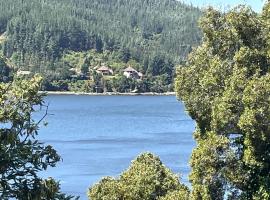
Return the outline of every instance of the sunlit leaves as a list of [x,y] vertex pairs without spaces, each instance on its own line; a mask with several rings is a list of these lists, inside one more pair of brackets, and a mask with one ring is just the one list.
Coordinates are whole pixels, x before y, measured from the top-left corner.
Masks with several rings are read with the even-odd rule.
[[209,8],[200,23],[204,34],[202,45],[193,51],[190,56],[187,65],[178,69],[176,81],[176,89],[178,98],[184,101],[188,112],[197,123],[197,127],[194,135],[198,145],[193,152],[191,161],[192,171],[190,177],[192,185],[192,199],[223,199],[227,196],[233,199],[259,199],[259,195],[263,199],[269,198],[270,148],[270,115],[269,106],[270,102],[269,55],[270,44],[269,31],[269,3],[266,3],[263,13],[259,15],[248,8],[241,6],[224,13]]
[[35,139],[36,135],[38,134],[39,122],[34,121],[32,115],[38,109],[43,106],[42,94],[37,93],[40,87],[41,77],[35,76],[29,80],[19,80],[19,79],[9,83],[0,83],[0,168],[0,198],[4,200],[12,198],[23,200],[27,200],[31,199],[36,200],[48,200],[59,199],[57,200],[71,199],[71,197],[67,197],[59,191],[59,184],[52,179],[48,180],[43,180],[38,177],[38,172],[46,169],[49,167],[54,167],[59,160],[60,162],[60,157],[54,149],[49,145],[47,146]]
[[117,179],[109,178],[111,177],[104,178],[97,184],[90,188],[88,195],[91,200],[157,200],[172,200],[170,199],[179,200],[185,200],[188,198],[189,194],[188,188],[183,185],[179,183],[179,177],[174,174],[167,168],[163,165],[159,158],[149,153],[144,153],[139,156],[134,160],[129,168],[119,176],[121,177]]

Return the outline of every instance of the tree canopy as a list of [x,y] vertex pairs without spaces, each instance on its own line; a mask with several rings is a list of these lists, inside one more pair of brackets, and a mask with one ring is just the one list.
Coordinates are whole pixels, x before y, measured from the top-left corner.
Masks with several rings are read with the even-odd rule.
[[[193,150],[190,162],[192,169],[189,179],[192,185],[191,191],[179,182],[179,178],[163,165],[159,158],[149,153],[142,154],[132,162],[131,166],[117,178],[106,177],[89,189],[88,196],[93,200],[187,200],[203,200],[270,199],[270,46],[270,3],[268,0],[261,14],[255,13],[248,7],[240,6],[224,13],[209,7],[200,23],[203,34],[202,44],[190,54],[186,63],[177,70],[176,89],[178,98],[184,101],[187,111],[196,122],[196,128],[194,135],[198,146]],[[5,5],[4,15],[0,17],[0,32],[6,32],[8,38],[4,44],[4,54],[8,57],[16,57],[18,62],[23,62],[37,56],[39,64],[56,60],[66,50],[78,51],[93,48],[98,52],[114,50],[120,46],[121,58],[125,63],[130,57],[139,58],[145,52],[151,52],[151,45],[159,36],[158,45],[162,46],[163,36],[166,32],[166,22],[162,27],[159,22],[147,24],[143,19],[157,20],[161,18],[151,18],[147,11],[153,9],[158,11],[168,5],[171,10],[183,8],[189,11],[193,9],[175,1],[141,1],[143,13],[132,9],[134,2],[120,0],[116,2],[104,1],[100,3],[90,2],[96,10],[108,11],[96,16],[87,1],[66,1],[66,4],[57,4],[61,1],[38,1],[34,2],[30,1],[10,1],[0,2],[1,8]],[[17,80],[9,84],[0,83],[0,121],[2,126],[0,130],[0,197],[4,199],[14,198],[23,199],[70,199],[60,192],[59,184],[52,179],[43,180],[37,176],[38,172],[56,164],[61,158],[51,146],[46,146],[35,139],[39,124],[32,120],[32,114],[37,106],[42,106],[42,95],[38,94],[40,78],[35,77],[29,81]],[[152,60],[143,60],[147,65],[146,71],[167,81],[162,75],[173,73],[167,66],[172,66],[170,60],[166,61],[160,56],[153,56]],[[94,24],[112,11],[130,8],[131,18],[120,12],[112,16],[112,22],[108,20],[103,22],[110,32],[104,32],[104,35],[93,31],[86,25],[89,20],[97,30],[103,30],[101,26]],[[139,34],[137,41],[144,44],[144,49],[140,45],[122,46],[126,38],[121,33]],[[119,88],[123,90],[134,89],[132,80],[120,77],[121,84]],[[125,19],[130,19],[130,29],[124,29],[117,21],[119,15]],[[97,75],[94,81],[110,85]],[[19,9],[16,15],[10,10],[15,9],[13,2],[17,3]],[[141,88],[152,87],[150,83],[140,82]],[[3,72],[6,68],[5,61],[1,58],[0,65]],[[41,46],[36,47],[43,50],[28,52],[36,44]],[[67,26],[62,29],[63,19],[70,19]],[[29,30],[33,35],[24,34]],[[61,8],[65,17],[61,18]],[[53,12],[53,8],[57,8],[58,12]],[[54,70],[54,64],[48,65]],[[119,83],[112,80],[112,85]],[[30,7],[36,8],[32,13]],[[164,17],[160,12],[154,13]],[[37,15],[36,11],[40,11],[41,15]],[[66,87],[66,82],[60,82]],[[36,37],[40,38],[34,43]],[[55,34],[53,30],[58,30]]]
[[47,179],[42,179],[38,176],[38,172],[45,170],[49,167],[53,167],[60,161],[60,157],[52,146],[43,144],[35,138],[37,137],[39,125],[42,119],[38,122],[34,121],[32,114],[41,106],[43,106],[42,94],[38,94],[41,78],[36,76],[29,80],[15,80],[10,83],[0,83],[0,160],[0,199],[6,200],[13,198],[23,200],[68,200],[73,198],[62,193],[61,194],[59,183],[51,178]]
[[176,89],[178,98],[184,101],[187,111],[196,122],[196,129],[194,136],[197,142],[197,146],[193,151],[190,163],[192,168],[190,179],[192,186],[191,199],[197,200],[216,199],[270,199],[270,193],[270,153],[270,70],[269,66],[270,50],[269,26],[270,18],[270,3],[266,2],[262,14],[257,14],[247,7],[239,6],[225,13],[209,8],[200,22],[200,26],[203,32],[203,43],[191,53],[186,64],[177,70]]
[[100,182],[93,186],[89,190],[88,195],[91,200],[126,200],[124,199],[133,200],[187,200],[188,198],[189,192],[188,188],[179,182],[179,177],[172,173],[169,169],[164,166],[158,157],[150,153],[145,153],[140,155],[133,161],[131,165],[126,171],[121,174],[119,179],[115,179],[110,177],[103,178]]
[[90,0],[81,0],[77,1],[69,0],[6,0],[0,2],[0,34],[3,33],[6,38],[2,45],[4,55],[12,60],[15,67],[21,67],[28,68],[32,71],[43,73],[53,72],[57,74],[56,68],[63,68],[65,64],[61,61],[61,57],[69,50],[80,52],[93,49],[100,53],[106,50],[111,51],[117,51],[121,53],[122,60],[126,62],[132,58],[143,64],[157,55],[163,55],[176,61],[180,61],[184,59],[189,52],[192,46],[197,45],[201,38],[200,31],[197,26],[197,21],[202,12],[199,9],[175,0],[141,0],[137,1],[125,0]]

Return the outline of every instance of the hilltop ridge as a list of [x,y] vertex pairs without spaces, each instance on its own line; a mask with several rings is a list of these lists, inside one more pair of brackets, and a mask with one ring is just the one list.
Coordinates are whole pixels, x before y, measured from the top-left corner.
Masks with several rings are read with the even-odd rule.
[[[201,39],[201,33],[197,25],[197,21],[201,15],[200,9],[186,5],[178,1],[172,0],[140,0],[136,1],[126,0],[80,0],[76,1],[68,0],[7,0],[0,2],[0,33],[6,32],[6,39],[2,45],[3,55],[9,59],[17,69],[29,70],[34,73],[38,72],[53,80],[63,80],[69,78],[69,69],[74,67],[64,59],[65,55],[78,52],[89,52],[91,49],[104,56],[113,54],[114,58],[118,58],[120,62],[126,63],[132,60],[139,65],[140,70],[148,76],[159,76],[167,73],[163,63],[173,63],[170,67],[173,72],[175,64],[181,63],[186,57],[193,47],[199,44]],[[110,58],[104,58],[105,62]],[[91,56],[89,61],[91,64]]]

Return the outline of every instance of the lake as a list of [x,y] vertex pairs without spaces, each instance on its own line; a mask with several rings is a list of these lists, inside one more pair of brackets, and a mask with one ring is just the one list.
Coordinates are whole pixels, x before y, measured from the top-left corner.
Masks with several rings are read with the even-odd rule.
[[[169,167],[173,172],[180,174],[184,183],[188,183],[187,177],[190,170],[188,163],[191,152],[195,145],[192,135],[195,125],[194,123],[186,113],[182,103],[178,102],[174,96],[98,96],[76,95],[49,95],[44,99],[49,105],[49,113],[46,118],[48,125],[47,127],[41,127],[38,138],[47,144],[52,144],[64,160],[54,168],[50,168],[47,172],[40,174],[44,177],[50,176],[61,181],[61,187],[64,192],[75,195],[80,195],[82,200],[88,199],[86,194],[88,187],[92,185],[105,176],[117,176],[130,165],[130,163],[136,156],[142,152],[149,151],[159,156],[165,165]],[[37,119],[41,117],[41,113],[34,115]]]

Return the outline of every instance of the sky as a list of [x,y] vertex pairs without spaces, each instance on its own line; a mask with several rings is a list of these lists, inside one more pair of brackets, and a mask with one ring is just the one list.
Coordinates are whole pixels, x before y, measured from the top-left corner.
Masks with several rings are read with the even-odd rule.
[[264,0],[181,0],[184,2],[191,3],[196,6],[203,7],[210,5],[216,7],[223,9],[225,8],[225,9],[229,7],[233,7],[236,5],[241,4],[245,4],[251,6],[253,10],[257,12],[261,12],[264,2]]

